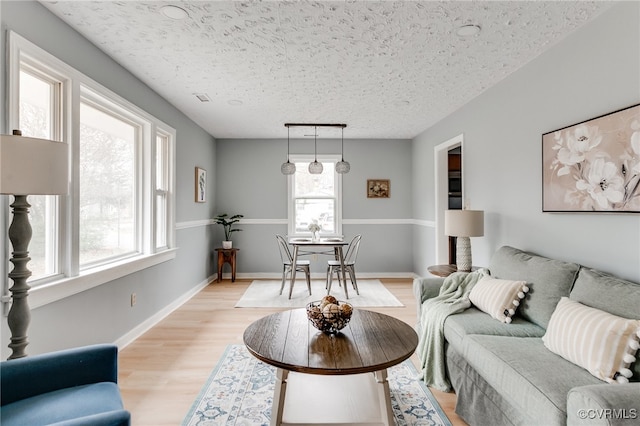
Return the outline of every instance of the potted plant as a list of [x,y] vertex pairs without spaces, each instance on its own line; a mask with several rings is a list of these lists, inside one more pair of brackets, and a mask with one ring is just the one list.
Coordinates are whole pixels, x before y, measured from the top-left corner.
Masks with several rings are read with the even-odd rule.
[[237,214],[230,217],[226,214],[221,214],[213,218],[216,223],[222,225],[224,230],[225,239],[222,243],[223,248],[228,249],[232,248],[231,233],[236,232],[243,231],[240,229],[232,227],[244,217],[242,214]]

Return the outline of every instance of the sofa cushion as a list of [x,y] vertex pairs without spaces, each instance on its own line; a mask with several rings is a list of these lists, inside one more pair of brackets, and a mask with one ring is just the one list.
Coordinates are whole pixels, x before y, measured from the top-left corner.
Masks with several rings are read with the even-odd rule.
[[617,380],[625,384],[631,376],[631,372],[628,368],[631,362],[635,360],[635,354],[639,346],[638,341],[640,334],[640,320],[622,318],[563,297],[558,304],[552,316],[546,332],[542,339],[548,349],[568,360],[586,369],[592,374],[602,380],[611,383]]
[[27,398],[2,406],[1,419],[2,426],[19,425],[28,425],[49,424],[97,414],[123,410],[123,405],[117,384],[112,382],[102,382],[92,384],[63,389]]
[[[617,316],[633,319],[640,319],[640,284],[618,278],[608,274],[593,269],[583,268],[580,271],[569,297],[573,300],[594,308],[603,310]],[[640,381],[640,361],[636,360],[630,367],[633,373],[631,381]]]
[[572,287],[580,267],[578,264],[555,260],[533,254],[508,246],[504,246],[496,251],[491,259],[489,268],[492,276],[497,278],[526,281],[530,291],[519,307],[516,316],[520,315],[526,319],[546,329],[552,313],[561,297],[568,296]]
[[474,285],[469,295],[470,302],[479,309],[494,318],[504,323],[510,323],[515,312],[520,304],[520,300],[525,297],[528,288],[525,282],[492,278],[491,276],[485,276]]
[[566,411],[567,392],[574,387],[595,384],[602,384],[602,382],[582,368],[568,361],[546,349],[541,338],[518,338],[503,336],[473,335],[465,338],[463,354],[466,360],[482,377],[491,386],[518,411],[537,414],[538,420],[536,424],[565,424],[567,416]]
[[624,280],[596,270],[587,268],[581,268],[569,298],[588,306],[608,312],[612,314],[626,318],[636,319],[640,319],[640,284]]
[[449,344],[461,353],[462,349],[462,339],[468,335],[480,334],[509,336],[520,337],[542,337],[546,330],[517,316],[513,318],[512,324],[501,323],[492,318],[487,314],[473,307],[462,312],[448,317],[447,318],[444,325],[444,335]]

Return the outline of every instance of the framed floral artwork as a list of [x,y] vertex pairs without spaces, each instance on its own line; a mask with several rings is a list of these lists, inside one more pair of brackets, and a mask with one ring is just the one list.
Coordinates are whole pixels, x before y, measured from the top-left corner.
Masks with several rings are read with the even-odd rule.
[[196,166],[195,171],[195,201],[198,203],[202,203],[206,202],[206,170]]
[[367,198],[390,198],[390,179],[367,179]]
[[640,104],[633,106],[554,131],[542,135],[543,192],[543,212],[601,212],[640,213]]

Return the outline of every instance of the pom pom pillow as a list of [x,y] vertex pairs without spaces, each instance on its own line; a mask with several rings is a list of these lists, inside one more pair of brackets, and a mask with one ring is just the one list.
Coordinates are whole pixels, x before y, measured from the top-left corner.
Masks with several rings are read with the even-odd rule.
[[516,281],[492,278],[491,276],[483,276],[473,287],[469,295],[469,298],[472,304],[482,311],[489,314],[494,318],[504,323],[510,323],[521,300],[529,290],[524,281]]
[[632,374],[629,366],[636,360],[635,355],[640,346],[640,320],[622,318],[563,297],[560,301],[551,317],[546,333],[542,338],[545,345],[549,350],[586,369],[594,376],[609,383],[627,383]]

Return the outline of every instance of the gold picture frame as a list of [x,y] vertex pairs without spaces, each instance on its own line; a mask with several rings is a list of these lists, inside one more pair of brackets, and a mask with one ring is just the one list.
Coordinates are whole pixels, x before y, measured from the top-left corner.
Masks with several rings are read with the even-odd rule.
[[367,179],[367,198],[390,198],[390,179]]
[[195,169],[195,202],[200,203],[206,203],[206,170],[197,166]]

